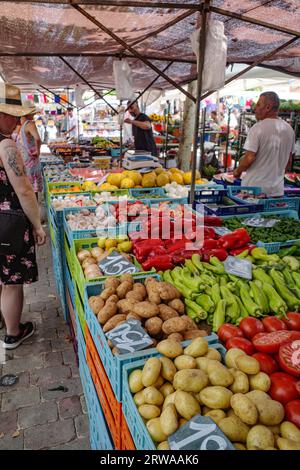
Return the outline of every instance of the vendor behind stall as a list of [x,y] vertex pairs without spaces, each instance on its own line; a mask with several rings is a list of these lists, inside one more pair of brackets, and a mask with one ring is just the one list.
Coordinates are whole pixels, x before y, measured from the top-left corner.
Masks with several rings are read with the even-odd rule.
[[285,172],[293,153],[295,137],[294,132],[291,126],[283,120],[278,117],[280,102],[278,95],[273,92],[264,92],[260,96],[255,108],[255,114],[258,122],[250,129],[244,147],[246,152],[234,174],[236,178],[240,177],[245,170],[246,174],[242,180],[243,186],[254,186],[261,187],[263,192],[269,197],[282,197],[284,194],[284,176]]
[[151,152],[152,156],[157,156],[157,150],[153,135],[152,127],[150,118],[145,114],[141,113],[138,105],[136,102],[129,105],[128,110],[134,119],[127,118],[123,121],[132,125],[132,130],[134,138],[134,144],[135,150],[142,150]]

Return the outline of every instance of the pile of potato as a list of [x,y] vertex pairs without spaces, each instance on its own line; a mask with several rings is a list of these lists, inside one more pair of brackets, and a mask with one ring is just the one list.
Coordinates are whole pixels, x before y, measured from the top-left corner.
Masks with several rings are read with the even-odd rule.
[[[189,317],[185,313],[185,306],[181,299],[181,295],[175,287],[166,282],[158,281],[152,277],[148,277],[143,285],[141,282],[134,282],[134,278],[129,274],[125,274],[118,278],[113,276],[108,277],[104,284],[104,289],[99,296],[93,296],[89,298],[89,304],[92,310],[97,317],[105,333],[111,330],[124,321],[131,319],[135,319],[140,320],[147,333],[153,338],[153,344],[151,347],[155,346],[160,339],[169,338],[178,342],[208,335],[205,330],[199,330],[197,324]],[[110,342],[109,343],[114,353],[117,353],[117,349],[113,348]]]
[[140,414],[144,420],[149,433],[159,450],[169,450],[167,438],[194,416],[200,414],[211,418],[234,445],[237,450],[300,450],[300,431],[295,425],[284,420],[285,413],[282,404],[272,399],[267,393],[270,386],[270,379],[268,375],[260,371],[260,366],[258,361],[241,350],[234,348],[229,350],[225,356],[225,366],[221,361],[221,355],[216,349],[210,348],[205,338],[196,338],[183,350],[181,343],[168,339],[158,343],[157,348],[163,357],[148,359],[143,368],[132,371],[129,377],[129,386]]

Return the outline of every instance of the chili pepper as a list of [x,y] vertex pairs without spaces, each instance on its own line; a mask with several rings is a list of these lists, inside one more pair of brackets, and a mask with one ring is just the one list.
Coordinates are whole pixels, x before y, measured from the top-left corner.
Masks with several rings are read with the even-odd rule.
[[223,223],[222,219],[216,216],[204,216],[204,224],[208,226],[222,226],[222,222]]
[[212,301],[213,301],[216,306],[221,299],[221,296],[219,284],[215,283],[211,288],[211,295]]
[[185,303],[188,308],[189,306],[188,315],[196,321],[199,320],[204,320],[206,319],[208,315],[206,311],[200,306],[195,302],[191,300],[187,299],[185,299]]
[[271,269],[270,274],[275,283],[276,289],[281,298],[285,301],[289,309],[296,311],[300,310],[300,301],[288,288],[282,280],[281,274],[276,271],[277,270]]
[[261,308],[262,312],[268,314],[270,310],[268,299],[266,295],[263,290],[259,288],[255,282],[251,281],[250,282],[250,290],[252,294],[253,299],[257,305]]
[[226,305],[226,300],[222,299],[218,302],[218,304],[213,316],[213,328],[212,328],[214,332],[217,332],[222,325],[225,321]]
[[208,294],[201,294],[196,297],[196,303],[202,307],[207,313],[213,313],[215,309],[215,305]]
[[243,285],[240,289],[240,298],[246,309],[251,316],[259,316],[262,314],[262,310],[252,299],[248,290]]
[[200,254],[196,254],[192,255],[191,260],[194,265],[197,269],[200,272],[204,270],[204,269],[201,262],[201,251]]
[[197,275],[199,274],[197,267],[196,267],[192,261],[193,260],[188,259],[185,261],[185,265],[192,274]]
[[191,288],[193,291],[198,292],[199,290],[199,286],[200,280],[199,275],[194,277],[187,267],[186,267],[182,269],[181,273],[181,277],[182,281],[186,287]]
[[166,271],[164,270],[172,269],[174,266],[171,255],[166,254],[168,255],[162,255],[149,257],[143,264],[142,262],[142,267],[144,271],[148,271],[152,268],[154,268],[157,270]]
[[286,304],[285,302],[280,296],[274,288],[269,283],[263,282],[262,283],[262,288],[268,298],[271,312],[272,311],[280,318],[286,316],[286,313],[288,309]]

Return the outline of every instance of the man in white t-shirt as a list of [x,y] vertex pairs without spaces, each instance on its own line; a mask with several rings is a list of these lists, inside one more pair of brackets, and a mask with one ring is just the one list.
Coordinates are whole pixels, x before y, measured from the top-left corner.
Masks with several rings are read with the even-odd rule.
[[68,129],[66,133],[65,132],[66,137],[68,137],[72,139],[73,141],[78,140],[78,127],[77,118],[74,116],[72,108],[68,108],[67,123]]
[[246,153],[240,162],[238,167],[234,172],[234,177],[239,178],[246,170],[246,174],[242,179],[242,186],[254,186],[261,187],[263,192],[269,197],[280,197],[284,195],[284,175],[293,153],[294,149],[295,135],[292,127],[283,120],[278,117],[280,102],[278,95],[273,92],[264,92],[260,96],[255,108],[255,114],[258,122],[250,129],[244,147]]

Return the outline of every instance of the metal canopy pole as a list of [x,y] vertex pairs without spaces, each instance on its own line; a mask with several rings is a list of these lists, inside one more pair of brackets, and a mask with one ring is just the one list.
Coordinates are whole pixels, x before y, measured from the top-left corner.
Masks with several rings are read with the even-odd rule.
[[60,57],[60,58],[76,75],[87,85],[93,90],[96,95],[100,98],[113,110],[115,114],[118,114],[117,110],[108,102],[105,99],[102,94],[97,91],[81,74],[77,71],[61,56]]
[[[38,85],[39,87],[44,89],[50,93],[54,96],[58,96],[57,94],[51,91],[51,90],[40,84]],[[67,100],[63,99],[65,98],[59,98],[73,108],[75,107],[77,106],[75,106]]]
[[194,97],[180,86],[172,79],[170,78],[162,72],[147,59],[145,59],[143,55],[138,52],[101,23],[79,6],[77,5],[71,4],[74,9],[75,9],[84,16],[97,26],[108,35],[127,50],[129,50],[133,55],[139,59],[158,74],[172,85],[179,90],[194,102],[197,100]]
[[[190,197],[190,204],[194,204],[195,188],[196,175],[197,153],[197,145],[199,130],[199,120],[201,100],[202,89],[203,81],[203,75],[205,55],[206,42],[207,22],[207,17],[209,12],[210,6],[210,0],[206,0],[202,8],[201,26],[199,42],[198,74],[197,79],[197,95],[195,115],[195,121],[193,142],[192,165],[192,175]],[[202,167],[202,155],[200,155],[201,163]]]

